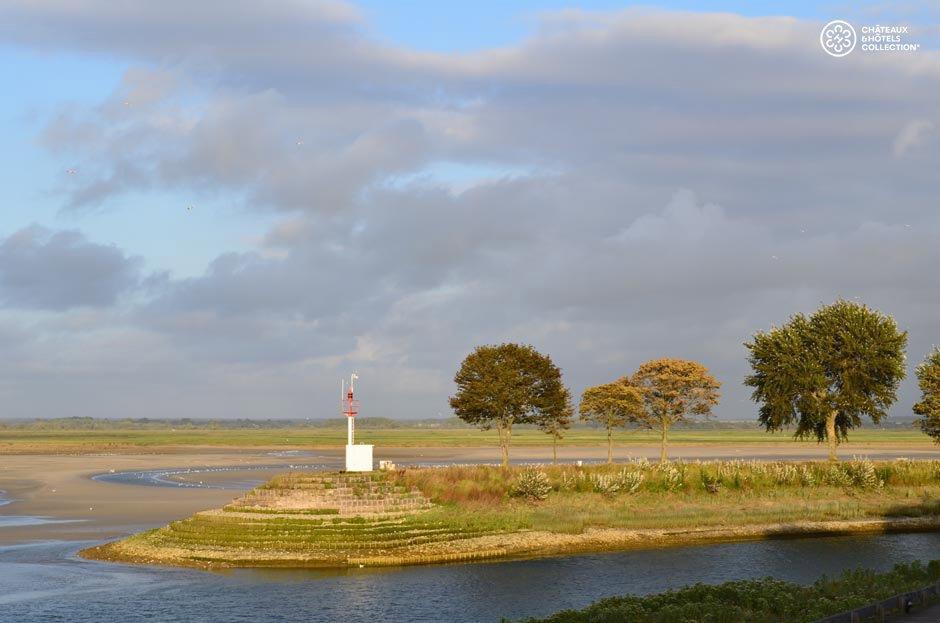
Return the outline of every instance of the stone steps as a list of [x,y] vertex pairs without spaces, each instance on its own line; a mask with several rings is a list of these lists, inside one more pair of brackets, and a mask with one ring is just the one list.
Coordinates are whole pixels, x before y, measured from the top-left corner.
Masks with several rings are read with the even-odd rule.
[[286,474],[232,502],[227,508],[234,512],[286,514],[310,511],[312,515],[333,516],[344,516],[367,515],[371,517],[422,511],[432,507],[431,502],[416,489],[408,490],[403,487],[389,483],[380,476],[333,474],[328,475]]

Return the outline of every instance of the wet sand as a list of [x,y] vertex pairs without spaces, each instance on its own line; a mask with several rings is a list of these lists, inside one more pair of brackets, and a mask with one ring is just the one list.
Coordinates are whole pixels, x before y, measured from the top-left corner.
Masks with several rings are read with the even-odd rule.
[[73,540],[109,538],[164,524],[169,521],[187,516],[195,511],[224,504],[234,496],[234,492],[217,489],[198,489],[150,487],[99,482],[91,479],[92,475],[108,471],[141,470],[166,467],[198,467],[210,465],[232,465],[271,462],[271,457],[247,456],[241,453],[221,453],[212,455],[204,454],[86,456],[38,456],[32,455],[0,457],[0,489],[12,502],[0,507],[0,515],[46,517],[70,522],[6,527],[0,527],[0,545],[32,540],[55,539]]
[[[90,477],[100,473],[170,468],[268,465],[281,462],[341,464],[342,448],[314,449],[309,455],[293,457],[258,449],[244,450],[211,448],[161,454],[73,455],[10,455],[0,457],[0,489],[11,502],[0,507],[0,544],[49,539],[94,540],[116,537],[163,525],[170,521],[184,518],[199,510],[220,507],[238,495],[236,491],[222,489],[157,487],[96,481]],[[670,458],[687,460],[700,459],[821,460],[826,458],[826,447],[815,444],[763,444],[677,445],[670,449]],[[495,448],[376,448],[375,459],[389,459],[404,465],[419,462],[498,462],[500,452]],[[919,459],[940,459],[940,448],[932,444],[845,444],[840,449],[841,456],[865,455],[875,460],[905,457]],[[558,449],[559,461],[606,459],[606,448],[566,446]],[[512,449],[511,456],[516,461],[551,461],[551,447],[521,447]],[[647,445],[615,447],[615,459],[624,460],[633,457],[658,458],[658,447]],[[3,519],[16,516],[45,518],[64,522],[29,525],[4,525]],[[278,471],[255,472],[267,479]]]

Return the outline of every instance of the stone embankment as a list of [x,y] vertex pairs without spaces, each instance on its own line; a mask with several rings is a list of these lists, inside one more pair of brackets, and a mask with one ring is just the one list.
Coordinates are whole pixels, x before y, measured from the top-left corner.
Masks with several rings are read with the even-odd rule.
[[225,511],[231,513],[302,514],[314,514],[331,515],[338,518],[361,517],[374,519],[412,514],[432,508],[431,502],[416,489],[409,490],[392,484],[384,478],[367,474],[301,474],[285,475],[268,484],[257,488],[225,507]]
[[471,540],[491,533],[485,527],[457,526],[434,512],[434,504],[418,490],[394,484],[385,474],[311,474],[295,473],[280,476],[220,509],[200,512],[187,519],[116,542],[84,550],[81,554],[88,558],[132,562],[208,567],[247,566],[337,566],[470,560],[507,554],[503,548],[458,547],[455,543]]

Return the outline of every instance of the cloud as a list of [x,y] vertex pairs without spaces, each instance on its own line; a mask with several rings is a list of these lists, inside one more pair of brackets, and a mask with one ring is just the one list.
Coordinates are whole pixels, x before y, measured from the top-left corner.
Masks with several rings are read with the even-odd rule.
[[924,142],[928,136],[934,129],[935,125],[932,121],[920,120],[914,120],[905,125],[894,140],[893,147],[893,154],[897,157],[903,157],[908,151]]
[[[62,244],[54,232],[23,233],[32,263],[0,264],[0,291],[11,306],[60,310],[38,328],[31,317],[0,318],[0,337],[16,346],[18,368],[7,370],[25,388],[54,383],[82,397],[81,381],[104,378],[103,413],[123,414],[129,403],[124,388],[155,399],[135,410],[160,411],[159,390],[170,391],[176,412],[193,415],[294,416],[334,414],[336,379],[353,367],[362,372],[364,399],[376,415],[415,416],[444,412],[452,373],[474,345],[508,340],[529,342],[554,356],[574,390],[630,372],[645,359],[665,355],[701,359],[726,383],[722,417],[752,417],[742,380],[747,366],[743,343],[753,332],[841,296],[865,301],[894,315],[911,333],[912,362],[937,341],[940,301],[935,200],[936,154],[929,139],[940,94],[940,62],[936,51],[830,59],[818,46],[818,25],[797,19],[641,10],[548,13],[533,36],[517,45],[465,55],[425,54],[375,41],[358,11],[346,4],[288,2],[263,9],[199,4],[21,3],[0,7],[0,38],[18,45],[112,55],[127,60],[131,68],[97,106],[65,106],[49,120],[40,139],[52,154],[78,164],[84,181],[62,191],[66,209],[120,208],[123,194],[159,191],[213,195],[280,219],[251,251],[223,252],[196,277],[150,276],[143,283],[133,252],[95,245],[74,232]],[[70,273],[85,264],[70,256],[49,270],[50,257],[91,249],[111,258],[111,270],[83,271],[106,285],[86,286]],[[52,369],[43,335],[54,335],[68,366]],[[130,369],[120,365],[136,348],[148,356]],[[911,404],[915,387],[906,384],[899,413]]]
[[104,307],[113,305],[121,295],[134,288],[140,280],[141,259],[128,256],[113,246],[97,244],[89,241],[78,231],[53,231],[37,226],[31,226],[0,239],[0,305],[9,308],[28,308],[61,311],[77,307]]

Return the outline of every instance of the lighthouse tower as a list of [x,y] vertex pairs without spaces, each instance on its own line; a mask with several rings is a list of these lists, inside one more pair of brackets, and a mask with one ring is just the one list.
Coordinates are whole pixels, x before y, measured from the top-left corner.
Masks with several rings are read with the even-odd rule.
[[355,444],[354,440],[355,424],[355,418],[358,413],[359,404],[354,395],[354,382],[359,378],[356,373],[350,375],[350,383],[347,391],[344,378],[342,385],[342,392],[341,409],[347,420],[347,440],[345,460],[345,471],[350,472],[368,472],[373,470],[373,446],[365,444]]

